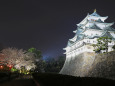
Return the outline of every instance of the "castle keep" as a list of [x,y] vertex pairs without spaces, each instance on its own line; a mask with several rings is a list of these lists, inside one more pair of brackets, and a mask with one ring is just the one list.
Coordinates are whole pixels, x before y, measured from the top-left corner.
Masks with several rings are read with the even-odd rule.
[[[96,11],[95,9],[94,12],[91,14],[87,14],[87,16],[78,24],[77,25],[77,29],[72,32],[76,34],[75,35],[73,38],[69,39],[67,44],[66,48],[63,49],[67,51],[63,54],[66,54],[66,60],[64,66],[61,71],[60,73],[64,74],[73,75],[83,76],[85,72],[89,70],[88,69],[93,62],[95,56],[94,47],[93,48],[92,44],[96,44],[97,42],[97,38],[102,37],[108,36],[108,37],[112,38],[112,42],[108,44],[108,51],[113,51],[112,46],[114,45],[115,35],[115,29],[111,27],[114,23],[106,23],[105,20],[109,17],[107,16],[103,17],[99,15]],[[86,71],[83,73],[81,73],[81,71]]]

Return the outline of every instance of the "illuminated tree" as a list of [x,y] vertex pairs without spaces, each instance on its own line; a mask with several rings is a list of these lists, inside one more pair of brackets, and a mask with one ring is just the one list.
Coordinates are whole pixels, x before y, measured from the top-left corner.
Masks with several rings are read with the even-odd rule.
[[8,65],[12,65],[12,66],[20,62],[20,60],[22,60],[24,56],[23,52],[24,53],[25,52],[21,49],[19,50],[15,48],[7,48],[2,50],[2,55],[3,53],[6,58],[5,59],[8,64]]
[[35,58],[33,54],[34,53],[27,52],[29,53],[24,53],[24,57],[20,60],[21,59],[17,60],[18,62],[15,66],[15,68],[20,69],[22,68],[20,67],[25,67],[25,69],[29,71],[29,70],[34,69],[35,69],[36,65],[35,64]]
[[4,65],[8,63],[6,61],[5,63],[5,58],[4,54],[0,53],[0,64]]
[[25,51],[21,49],[17,50],[19,49],[13,48],[7,48],[2,50],[2,54],[4,54],[5,58],[6,56],[5,61],[9,64],[6,64],[12,67],[16,67],[15,68],[20,70],[22,68],[20,67],[25,67],[25,69],[29,71],[29,70],[34,69],[35,69],[36,65],[35,64],[35,57],[33,53]]
[[36,49],[37,48],[32,48],[28,49],[28,52],[33,53],[35,57],[35,63],[37,66],[36,65],[36,70],[34,71],[41,72],[45,72],[44,69],[45,65],[45,61],[42,59],[42,55],[41,51]]
[[95,48],[94,51],[96,52],[100,52],[102,50],[106,50],[104,51],[108,52],[108,43],[111,43],[112,39],[110,37],[106,36],[107,37],[99,37],[97,40],[97,44],[95,44],[91,45]]

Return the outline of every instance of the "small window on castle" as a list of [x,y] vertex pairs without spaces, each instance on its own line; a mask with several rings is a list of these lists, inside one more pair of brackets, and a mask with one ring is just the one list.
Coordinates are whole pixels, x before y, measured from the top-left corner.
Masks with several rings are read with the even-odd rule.
[[90,40],[87,40],[88,43],[90,43]]

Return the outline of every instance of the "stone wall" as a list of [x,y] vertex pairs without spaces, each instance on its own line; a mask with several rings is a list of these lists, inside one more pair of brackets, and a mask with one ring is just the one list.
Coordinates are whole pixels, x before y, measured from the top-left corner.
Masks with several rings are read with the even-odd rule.
[[85,76],[92,77],[99,77],[113,79],[115,80],[115,51],[111,51],[113,52],[108,52],[110,53],[96,55],[95,59],[87,75]]
[[90,68],[94,60],[95,56],[94,57],[95,53],[85,52],[86,53],[82,53],[73,58],[66,58],[65,64],[64,65],[61,71],[59,72],[62,74],[64,74],[76,76],[85,76],[88,72],[88,71]]
[[66,59],[65,63],[61,71],[60,72],[61,74],[65,74],[74,76],[87,77],[99,77],[113,79],[115,80],[115,51],[114,51],[107,53],[103,54],[99,54],[95,55],[95,53],[91,53],[87,52],[80,54],[72,59],[73,58],[70,58]]

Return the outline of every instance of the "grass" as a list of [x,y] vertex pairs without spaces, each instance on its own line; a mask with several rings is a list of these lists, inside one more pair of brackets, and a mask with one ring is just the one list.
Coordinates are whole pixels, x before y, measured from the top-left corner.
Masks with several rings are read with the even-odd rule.
[[106,86],[104,85],[111,86],[115,86],[115,81],[113,80],[106,79],[100,78],[85,77],[80,78],[82,77],[77,77],[66,75],[57,74],[45,73],[35,73],[34,72],[33,77],[35,80],[36,81],[41,85],[39,86]]

